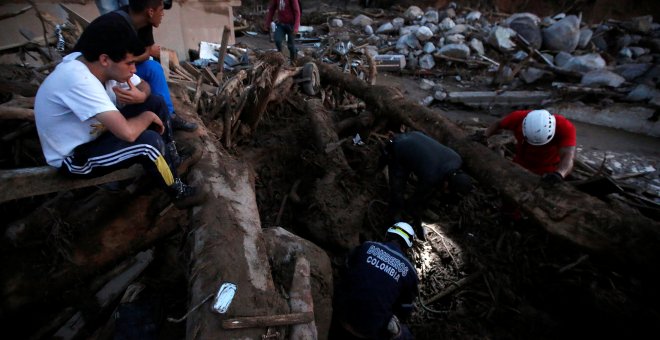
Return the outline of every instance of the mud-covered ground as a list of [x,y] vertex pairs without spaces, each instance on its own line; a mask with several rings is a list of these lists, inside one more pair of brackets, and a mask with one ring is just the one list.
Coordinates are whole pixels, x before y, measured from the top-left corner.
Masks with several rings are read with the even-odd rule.
[[[609,338],[634,337],[657,329],[660,318],[657,311],[658,297],[649,278],[635,276],[624,268],[612,267],[599,258],[583,253],[528,222],[525,218],[514,220],[509,213],[516,208],[505,206],[496,193],[482,185],[474,195],[459,201],[449,197],[435,197],[426,214],[425,223],[429,237],[427,242],[417,244],[413,256],[421,282],[421,292],[410,325],[418,339],[515,338]],[[293,107],[285,104],[270,108],[258,130],[255,140],[239,147],[238,154],[251,158],[258,175],[256,190],[263,228],[273,226],[280,213],[280,225],[295,232],[298,228],[296,218],[305,203],[305,192],[322,171],[313,161],[318,150],[313,150],[307,119]],[[372,137],[362,146],[345,144],[349,162],[356,171],[356,177],[344,178],[346,190],[374,192],[360,232],[362,239],[381,240],[388,223],[381,217],[386,215],[387,183],[383,173],[372,174],[361,170],[374,163],[378,156],[378,138]],[[282,210],[282,201],[296,180],[302,180],[297,192],[303,202],[299,204],[288,202]],[[469,280],[453,293],[427,305],[422,303],[469,276]],[[345,254],[330,250],[330,255],[337,270]],[[365,148],[367,156],[359,159],[351,158],[353,148]]]

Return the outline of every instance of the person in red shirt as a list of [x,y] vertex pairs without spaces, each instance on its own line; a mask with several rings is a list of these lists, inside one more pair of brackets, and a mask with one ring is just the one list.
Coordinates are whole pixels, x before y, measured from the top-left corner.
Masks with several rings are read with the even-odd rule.
[[572,171],[576,150],[576,131],[574,125],[566,118],[557,114],[551,114],[546,110],[519,110],[511,113],[489,126],[484,133],[486,138],[502,130],[509,130],[513,132],[517,141],[514,161],[531,172],[543,176],[543,181],[553,184],[560,182]]
[[287,44],[290,55],[291,63],[295,62],[297,51],[295,44],[295,36],[299,31],[301,12],[298,0],[271,0],[268,13],[263,30],[269,31],[271,23],[276,12],[277,12],[276,28],[274,34],[275,43],[278,51],[282,52],[282,43],[286,35],[287,38]]

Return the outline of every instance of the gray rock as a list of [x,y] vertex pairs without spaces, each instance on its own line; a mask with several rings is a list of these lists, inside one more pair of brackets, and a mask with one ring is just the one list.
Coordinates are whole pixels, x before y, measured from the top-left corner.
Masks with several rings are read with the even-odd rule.
[[467,14],[465,18],[468,22],[471,22],[480,20],[482,14],[478,11],[472,11]]
[[419,64],[420,68],[428,70],[433,68],[435,65],[435,61],[432,55],[428,54],[423,54],[419,59]]
[[496,48],[503,52],[510,51],[514,49],[516,45],[511,39],[516,33],[514,30],[500,26],[495,26],[490,32],[487,42]]
[[485,54],[485,50],[482,42],[479,40],[475,38],[472,38],[469,43],[469,47],[479,55],[483,55]]
[[630,92],[628,94],[625,99],[629,101],[637,102],[646,101],[651,99],[659,95],[660,95],[660,91],[644,84],[639,84]]
[[619,56],[626,59],[631,59],[633,55],[633,53],[631,49],[627,47],[623,47],[618,53]]
[[392,25],[397,29],[398,29],[402,28],[405,24],[405,19],[400,17],[399,17],[392,19]]
[[552,54],[546,53],[542,53],[543,56],[549,61],[553,64],[555,64],[555,58]]
[[469,26],[462,24],[458,24],[446,32],[445,33],[446,35],[457,34],[462,34],[468,31],[469,27]]
[[406,62],[406,68],[413,70],[417,69],[419,65],[419,61],[418,57],[413,54],[414,53],[410,53],[407,55]]
[[379,36],[375,35],[372,34],[369,38],[367,38],[368,43],[371,44],[375,45],[379,44],[382,39]]
[[498,71],[493,80],[494,85],[505,85],[510,84],[513,80],[514,76],[513,71],[508,65],[504,65],[499,68]]
[[609,47],[609,45],[606,39],[602,36],[593,36],[591,40],[594,44],[598,50],[603,51],[607,51]]
[[447,31],[455,27],[456,25],[454,21],[450,18],[448,17],[444,19],[443,18],[442,22],[438,25],[441,31]]
[[428,40],[432,38],[433,37],[433,33],[428,27],[424,26],[422,26],[417,30],[415,34],[418,40],[423,42]]
[[574,51],[578,44],[580,35],[580,19],[574,15],[569,15],[549,27],[542,30],[543,44],[546,48],[552,50],[570,52]]
[[571,71],[582,72],[589,72],[595,70],[603,69],[606,65],[605,61],[600,55],[595,53],[588,54],[572,58],[562,67]]
[[634,57],[637,58],[650,52],[649,51],[649,50],[645,48],[634,46],[636,47],[629,47],[630,51],[631,50]]
[[373,23],[373,19],[363,14],[360,14],[351,21],[351,24],[355,26],[359,26],[363,27],[369,25],[371,25]]
[[437,49],[435,45],[431,42],[426,42],[424,45],[423,49],[424,53],[428,53],[428,54],[432,53]]
[[556,66],[561,67],[563,67],[574,57],[569,53],[561,51],[554,58],[554,62]]
[[399,49],[405,48],[409,48],[414,50],[421,49],[421,46],[417,38],[412,34],[407,34],[405,35],[400,37],[398,40],[396,44],[396,48]]
[[638,77],[642,76],[644,74],[651,68],[652,64],[648,63],[638,63],[634,64],[625,64],[619,65],[615,67],[614,72],[624,77],[627,81],[631,81]]
[[566,16],[566,14],[564,13],[559,13],[554,16],[551,18],[558,21],[565,18]]
[[434,99],[433,96],[428,96],[420,100],[419,104],[423,106],[430,106],[433,102]]
[[445,12],[447,17],[451,18],[455,18],[456,16],[455,8],[448,8],[443,12]]
[[439,28],[436,24],[430,23],[426,23],[425,26],[429,28],[433,34],[435,34],[439,32]]
[[439,49],[438,52],[442,55],[456,58],[465,59],[470,56],[470,51],[469,47],[463,44],[447,44]]
[[534,83],[535,82],[544,77],[547,73],[546,71],[539,69],[531,67],[529,67],[524,69],[520,72],[520,76],[523,81],[528,84]]
[[589,42],[590,42],[593,35],[593,31],[588,28],[584,28],[580,30],[578,45],[579,48],[586,48]]
[[522,51],[517,51],[513,56],[513,60],[516,61],[521,61],[528,57],[530,55],[524,51],[520,50]]
[[544,17],[541,21],[541,26],[548,27],[554,25],[557,21],[549,17]]
[[438,90],[434,92],[433,97],[435,100],[442,101],[446,99],[447,98],[447,94],[445,91],[441,90]]
[[520,17],[510,22],[509,27],[516,31],[516,32],[530,43],[530,45],[536,49],[540,48],[543,42],[541,30],[537,24],[529,17]]
[[514,21],[523,18],[531,20],[532,20],[537,27],[541,22],[541,18],[539,18],[536,14],[530,13],[515,13],[504,20],[504,24],[508,26]]
[[428,10],[424,15],[424,19],[426,22],[431,23],[437,24],[439,21],[439,15],[438,11],[434,10]]
[[415,6],[411,6],[404,12],[403,17],[409,22],[414,22],[415,20],[419,20],[424,14],[424,13],[419,7]]
[[413,34],[418,30],[420,26],[418,25],[413,25],[411,26],[404,26],[400,28],[399,29],[399,35]]
[[461,44],[465,42],[465,36],[464,36],[461,34],[454,34],[445,37],[445,43],[448,44]]
[[366,34],[370,36],[374,34],[374,33],[373,29],[371,25],[365,25],[364,28],[365,35]]
[[392,23],[388,22],[383,24],[376,30],[377,35],[378,34],[387,34],[395,32],[396,30]]
[[330,21],[330,27],[337,27],[335,28],[343,27],[343,21],[341,19],[335,18]]
[[419,86],[420,88],[421,89],[426,91],[430,90],[435,86],[436,86],[435,82],[432,81],[427,79],[422,79]]
[[613,72],[603,69],[587,72],[582,78],[581,83],[582,85],[594,87],[601,86],[619,87],[621,84],[625,82],[625,79],[619,75]]
[[651,68],[640,77],[634,80],[637,82],[640,83],[653,84],[657,87],[660,86],[660,65],[655,65]]

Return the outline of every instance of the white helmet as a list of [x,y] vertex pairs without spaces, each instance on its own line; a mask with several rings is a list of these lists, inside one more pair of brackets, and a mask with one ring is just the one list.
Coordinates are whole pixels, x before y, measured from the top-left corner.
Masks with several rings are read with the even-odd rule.
[[387,233],[391,233],[400,236],[404,240],[408,247],[412,247],[415,237],[415,233],[412,227],[408,223],[404,222],[397,222],[391,227],[387,231]]
[[555,117],[546,110],[535,110],[528,113],[526,117],[524,118],[522,131],[526,141],[530,144],[538,146],[546,144],[552,139],[555,133],[556,121]]

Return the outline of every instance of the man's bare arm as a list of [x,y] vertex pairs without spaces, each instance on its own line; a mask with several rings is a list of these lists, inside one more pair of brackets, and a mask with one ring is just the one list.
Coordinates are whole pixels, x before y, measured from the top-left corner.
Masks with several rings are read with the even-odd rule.
[[500,128],[500,124],[501,120],[497,120],[492,124],[485,130],[484,135],[485,137],[489,137],[499,132]]
[[576,148],[574,145],[569,147],[564,147],[559,150],[560,162],[558,166],[557,171],[559,173],[565,178],[572,171],[574,164],[574,160],[576,153]]
[[143,112],[139,115],[128,120],[118,111],[108,111],[96,115],[96,118],[112,133],[118,138],[125,141],[133,142],[148,128],[153,124],[157,127],[156,131],[161,135],[164,131],[164,127],[162,122],[155,113],[148,111]]

